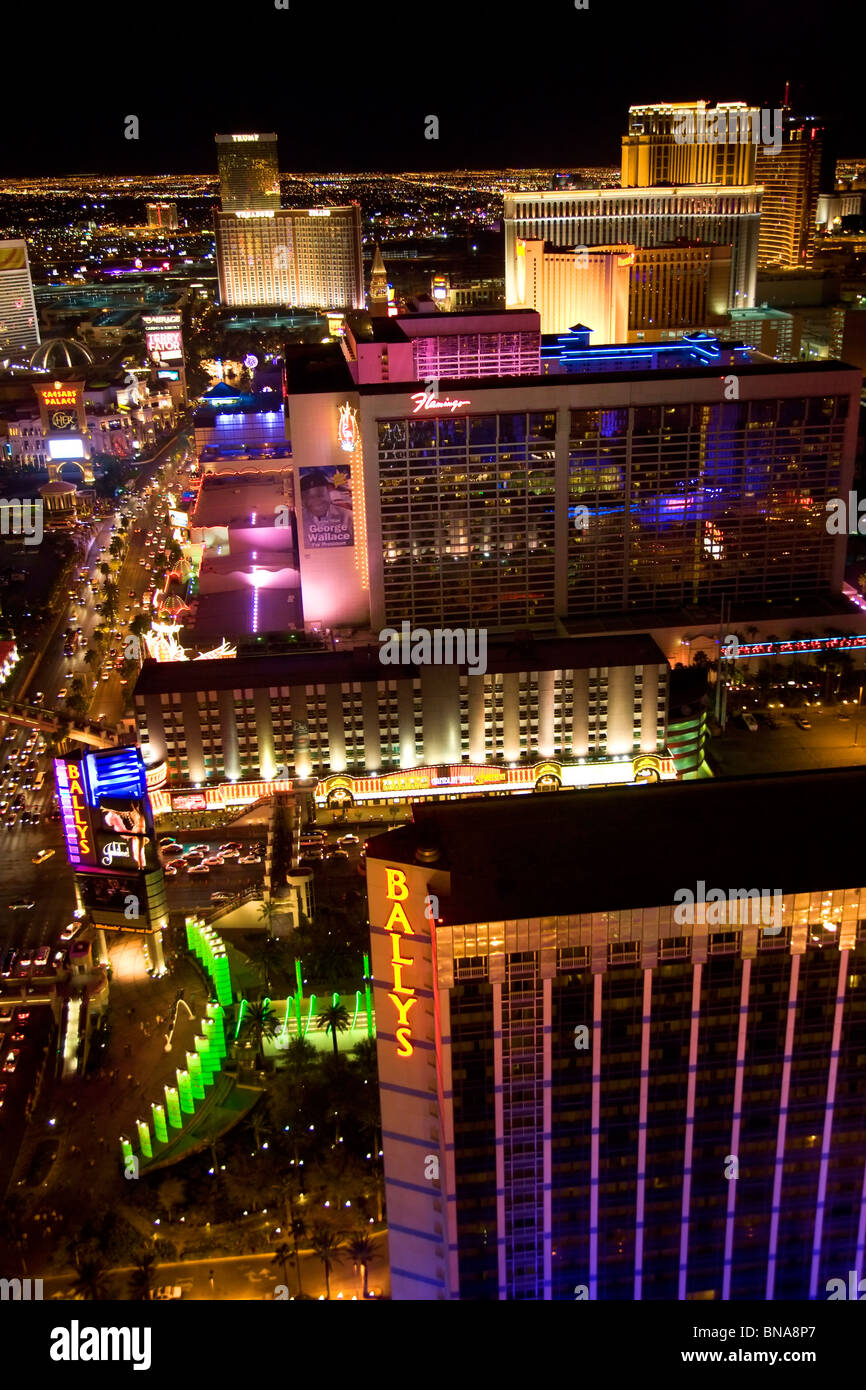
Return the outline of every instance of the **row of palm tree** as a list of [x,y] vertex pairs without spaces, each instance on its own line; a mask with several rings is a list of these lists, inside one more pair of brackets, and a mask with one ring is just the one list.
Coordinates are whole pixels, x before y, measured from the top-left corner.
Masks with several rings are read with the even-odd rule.
[[[351,1259],[354,1271],[359,1277],[359,1287],[362,1298],[367,1298],[369,1271],[377,1253],[369,1233],[361,1228],[345,1233],[325,1223],[315,1223],[309,1232],[310,1246],[313,1252],[322,1261],[327,1299],[331,1298],[330,1277],[335,1264],[341,1263],[344,1257],[342,1251]],[[293,1248],[283,1241],[275,1250],[272,1262],[282,1269],[284,1283],[287,1288],[289,1283],[288,1268],[289,1264],[295,1269],[298,1298],[308,1297],[303,1292],[300,1261],[296,1238]]]
[[[264,1065],[264,1039],[272,1039],[282,1030],[283,1021],[267,997],[261,994],[256,998],[245,1002],[239,1037],[250,1037],[254,1040],[256,1066],[260,1068]],[[349,1012],[343,1004],[333,1002],[317,1014],[318,1026],[331,1035],[334,1057],[339,1056],[338,1035],[350,1028]]]
[[[272,1262],[282,1270],[284,1285],[289,1286],[289,1266],[295,1271],[298,1298],[305,1298],[301,1268],[300,1241],[309,1235],[310,1248],[322,1262],[327,1299],[331,1296],[330,1278],[334,1267],[346,1257],[352,1260],[353,1270],[359,1278],[359,1290],[363,1299],[368,1297],[369,1270],[378,1253],[368,1232],[361,1228],[344,1232],[324,1222],[315,1222],[309,1231],[300,1215],[286,1220],[292,1237],[292,1246],[283,1240],[275,1249]],[[98,1255],[84,1255],[76,1261],[70,1290],[75,1298],[97,1301],[111,1298],[110,1273],[103,1259]],[[128,1296],[131,1301],[152,1301],[157,1287],[157,1258],[154,1250],[142,1249],[134,1254],[131,1261],[132,1267],[128,1280]]]

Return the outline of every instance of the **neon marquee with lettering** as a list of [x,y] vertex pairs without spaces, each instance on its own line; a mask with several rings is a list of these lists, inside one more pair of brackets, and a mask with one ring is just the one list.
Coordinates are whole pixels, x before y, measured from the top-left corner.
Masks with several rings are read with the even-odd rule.
[[392,904],[385,930],[390,935],[392,949],[391,966],[393,974],[393,991],[387,996],[397,1010],[397,1024],[395,1035],[398,1043],[397,1056],[406,1058],[413,1055],[412,1030],[408,1015],[417,1001],[414,988],[405,984],[403,980],[403,970],[415,964],[415,958],[403,957],[401,953],[402,936],[415,934],[402,905],[410,896],[405,871],[398,869],[386,867],[386,899]]
[[472,402],[468,399],[452,399],[447,397],[443,400],[439,400],[428,390],[411,395],[411,399],[414,403],[413,415],[423,411],[447,411],[453,414],[456,409],[469,406]]
[[77,405],[78,393],[78,388],[70,387],[43,388],[40,393],[46,407]]

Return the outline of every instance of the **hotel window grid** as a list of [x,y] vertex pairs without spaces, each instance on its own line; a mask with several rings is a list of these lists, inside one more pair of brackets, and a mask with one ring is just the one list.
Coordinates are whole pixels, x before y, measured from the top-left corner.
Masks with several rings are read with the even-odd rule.
[[587,507],[586,526],[569,528],[568,616],[636,608],[655,610],[720,600],[792,600],[803,593],[830,590],[834,550],[826,532],[825,498],[838,495],[848,398],[815,397],[609,410],[571,410],[569,452],[569,509]]
[[405,618],[430,626],[462,621],[504,626],[554,616],[554,580],[555,412],[379,421],[379,466],[386,621],[397,624]]
[[488,334],[459,334],[437,335],[415,339],[413,345],[415,376],[418,381],[434,378],[523,375],[540,373],[541,335],[533,332],[508,333],[499,332]]
[[[599,1299],[671,1299],[722,1295],[728,1186],[719,1184],[718,1153],[728,1152],[738,1068],[744,1081],[739,1150],[745,1158],[733,1221],[732,1299],[807,1299],[816,1220],[823,1133],[831,1132],[831,1148],[818,1273],[819,1298],[829,1277],[852,1266],[862,1183],[862,1091],[857,1064],[866,1022],[866,922],[860,905],[863,889],[784,896],[801,938],[783,950],[755,955],[746,945],[702,960],[697,1016],[692,1015],[695,967],[687,957],[691,942],[675,934],[671,907],[607,915],[645,942],[647,976],[637,963],[600,963],[600,989],[590,969],[590,946],[599,926],[592,914],[513,923],[469,924],[439,931],[437,952],[440,988],[450,989],[455,1122],[460,1298],[520,1297],[524,1289],[513,1277],[513,1261],[503,1290],[491,1273],[490,1247],[532,1233],[532,1186],[504,1183],[505,1226],[496,1225],[496,1120],[489,1097],[493,1080],[495,987],[471,978],[477,963],[506,946],[491,976],[528,992],[521,1026],[528,1028],[539,975],[552,975],[552,1023],[540,1046],[550,1048],[552,1118],[549,1147],[552,1174],[553,1300],[574,1301],[574,1284],[588,1284],[593,1260]],[[577,1066],[576,1029],[596,1021],[601,1026],[600,1121],[597,1157],[592,1152],[593,1067]],[[678,1259],[683,1221],[686,1121],[690,1114],[694,1135],[685,1266]],[[536,971],[527,955],[509,953],[532,942],[555,945],[555,957]],[[819,947],[810,938],[827,897],[838,926]],[[520,1117],[513,1115],[499,1135],[502,1151],[521,1155]],[[792,1054],[786,1059],[785,1036],[794,956],[798,957]],[[641,1051],[644,1028],[650,1050],[647,1119],[641,1117]],[[698,1046],[694,1108],[689,1110],[687,1066],[693,1026]],[[791,1085],[780,1168],[776,1155],[786,1065]],[[827,1131],[828,1077],[838,1069],[831,1130]],[[745,1054],[738,1063],[738,1012],[745,998]],[[590,1246],[590,1192],[598,1191],[598,1223]],[[832,1053],[834,1011],[841,1011],[841,1051]],[[637,1247],[639,1185],[643,1204],[643,1254]],[[645,1124],[646,1154],[643,1168],[638,1161],[639,1123]],[[779,1217],[773,1220],[773,1182],[781,1176]],[[766,1293],[772,1240],[775,1257],[772,1295]],[[841,947],[851,953],[840,991]],[[744,957],[749,956],[751,975],[744,993]],[[543,1173],[544,1141],[535,1168]],[[503,1037],[503,1060],[513,1040]],[[529,1079],[539,1071],[530,1058]],[[648,983],[649,1012],[642,1007]]]

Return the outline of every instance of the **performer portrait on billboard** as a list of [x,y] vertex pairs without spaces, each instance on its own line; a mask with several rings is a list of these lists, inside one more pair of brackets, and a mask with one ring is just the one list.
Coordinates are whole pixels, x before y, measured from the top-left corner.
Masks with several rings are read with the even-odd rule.
[[[335,469],[301,468],[301,494],[304,546],[309,549],[352,546],[354,542],[353,518],[351,511],[351,496],[348,490],[349,470],[344,468]],[[335,491],[343,504],[338,504],[334,497]]]

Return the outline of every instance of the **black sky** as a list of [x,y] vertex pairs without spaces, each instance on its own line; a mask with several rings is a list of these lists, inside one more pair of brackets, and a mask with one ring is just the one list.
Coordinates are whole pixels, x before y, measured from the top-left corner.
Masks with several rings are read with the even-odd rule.
[[[217,131],[277,130],[282,171],[492,168],[619,163],[619,142],[631,103],[662,100],[741,100],[775,108],[790,80],[796,109],[825,118],[830,155],[866,155],[866,123],[859,95],[862,24],[857,7],[834,0],[724,4],[589,0],[589,10],[576,11],[573,0],[518,0],[352,5],[343,0],[289,0],[289,11],[277,11],[272,0],[240,0],[193,6],[188,1],[132,7],[100,0],[72,10],[50,0],[47,6],[15,6],[5,11],[0,178],[26,174],[216,172],[213,136]],[[424,140],[424,121],[432,113],[439,117],[440,139]],[[124,139],[124,117],[139,116],[139,140]]]

